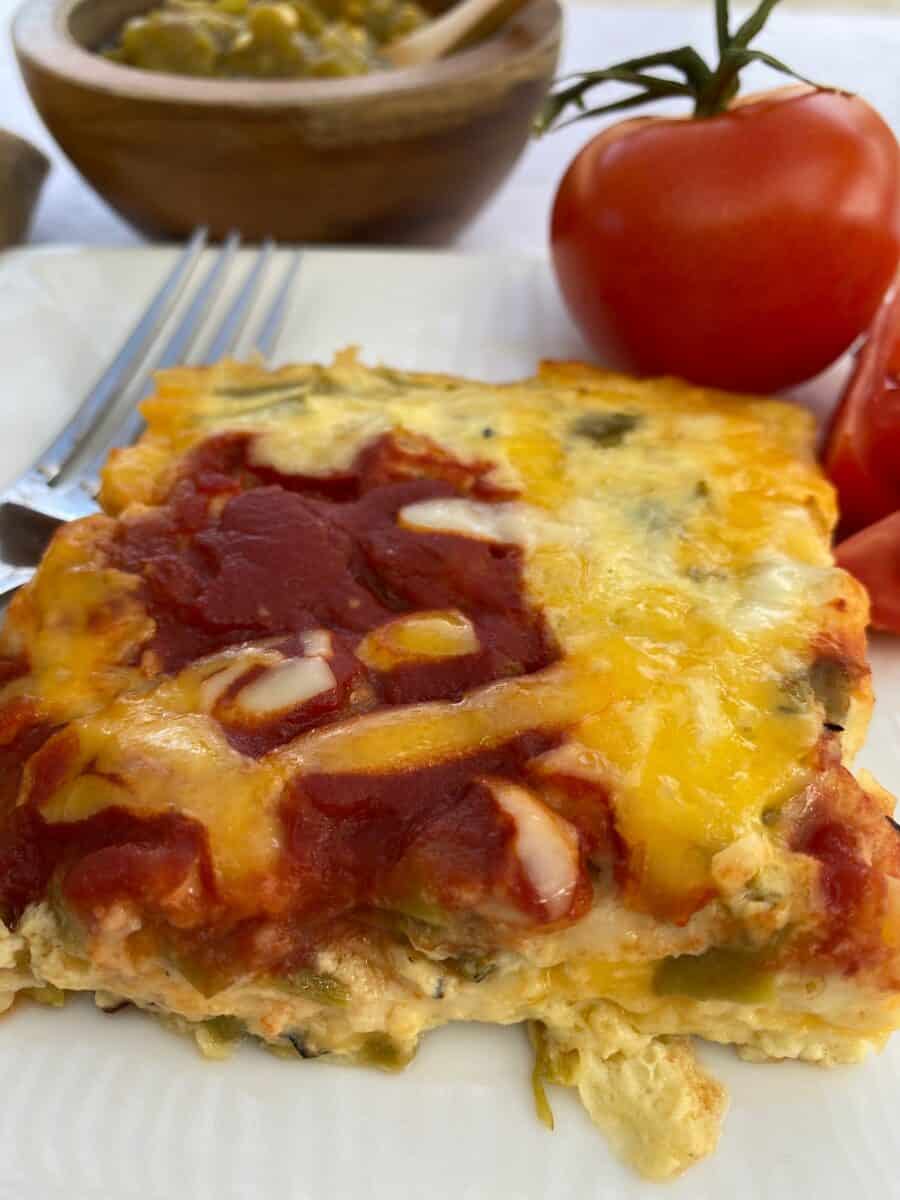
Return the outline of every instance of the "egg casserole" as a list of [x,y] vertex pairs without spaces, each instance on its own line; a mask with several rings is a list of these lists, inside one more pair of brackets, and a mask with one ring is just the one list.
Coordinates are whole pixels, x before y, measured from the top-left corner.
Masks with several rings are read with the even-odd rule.
[[504,386],[362,366],[347,352],[330,367],[292,366],[272,373],[236,363],[162,373],[139,444],[114,453],[103,475],[102,513],[59,529],[33,581],[12,601],[0,642],[0,1003],[7,1009],[19,994],[54,1003],[70,990],[91,992],[104,1009],[127,1002],[159,1015],[215,1057],[246,1036],[283,1055],[403,1067],[425,1030],[455,1020],[529,1024],[539,1110],[549,1119],[544,1083],[571,1084],[617,1151],[650,1178],[673,1176],[714,1149],[725,1106],[724,1090],[695,1061],[690,1035],[734,1045],[743,1058],[849,1062],[882,1045],[900,1017],[900,846],[889,797],[871,778],[848,771],[871,711],[864,590],[831,562],[834,495],[813,461],[811,417],[787,404],[711,392],[668,380],[644,382],[574,364],[545,364],[536,379]]

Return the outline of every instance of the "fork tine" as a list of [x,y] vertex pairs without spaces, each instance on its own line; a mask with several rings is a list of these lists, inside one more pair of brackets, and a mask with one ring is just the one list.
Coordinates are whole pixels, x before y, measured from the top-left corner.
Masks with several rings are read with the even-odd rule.
[[56,479],[67,462],[114,398],[133,375],[149,343],[172,308],[193,271],[207,239],[207,229],[201,228],[194,233],[169,274],[106,371],[85,398],[77,412],[47,450],[43,453],[30,470],[38,473],[49,483]]
[[[196,231],[113,362],[62,433],[36,463],[0,496],[0,517],[13,513],[17,504],[47,524],[44,534],[66,521],[98,511],[95,499],[97,476],[111,446],[127,444],[140,432],[143,421],[135,408],[98,445],[93,437],[90,460],[82,465],[74,460],[110,402],[143,376],[140,369],[149,344],[178,301],[191,277],[208,238],[206,228]],[[221,289],[241,239],[232,232],[187,304],[187,309],[150,369],[162,369],[184,361]],[[247,319],[275,247],[267,238],[243,281],[207,351],[206,362],[218,361],[236,342]],[[288,299],[303,257],[300,250],[293,253],[254,339],[254,346],[266,359],[272,354],[285,316]],[[0,545],[0,612],[6,597],[33,577],[35,568],[7,553],[7,548]],[[30,546],[24,557],[37,557],[41,547]],[[140,391],[141,399],[152,391],[152,381]]]
[[[232,232],[227,236],[215,261],[197,291],[185,315],[154,366],[154,371],[183,364],[193,341],[198,334],[225,281],[228,269],[240,244],[240,233]],[[152,383],[146,389],[149,394],[153,389]]]
[[202,358],[203,365],[212,365],[225,357],[237,341],[261,282],[266,268],[274,250],[274,242],[266,238],[261,247],[255,263],[249,270],[218,331]]
[[280,286],[255,336],[253,348],[257,350],[265,361],[270,360],[284,321],[288,300],[303,257],[303,252],[298,250],[292,255],[289,263],[283,274]]
[[[214,261],[191,299],[187,310],[151,368],[154,373],[184,363],[188,353],[223,285],[230,265],[240,243],[240,234],[233,232],[228,235]],[[127,445],[139,435],[144,423],[137,405],[154,391],[154,383],[151,375],[133,407],[107,438],[105,444],[95,450],[83,471],[90,477],[98,473],[111,446]]]
[[[240,244],[240,235],[232,231],[225,241],[216,259],[191,299],[186,311],[151,369],[156,372],[185,362],[189,351],[225,281],[228,269]],[[94,448],[88,461],[80,465],[76,485],[93,497],[98,485],[99,474],[111,447],[131,444],[141,432],[144,422],[137,405],[154,391],[152,376],[141,392],[135,405],[115,428]],[[274,243],[267,241],[261,249],[223,320],[207,355],[220,346],[223,355],[236,341],[261,282],[265,268],[274,250]],[[267,346],[262,352],[266,358],[276,342],[293,279],[299,266],[300,253],[296,252],[290,262],[274,299],[265,315],[255,342],[256,347]],[[210,361],[218,361],[219,355]]]

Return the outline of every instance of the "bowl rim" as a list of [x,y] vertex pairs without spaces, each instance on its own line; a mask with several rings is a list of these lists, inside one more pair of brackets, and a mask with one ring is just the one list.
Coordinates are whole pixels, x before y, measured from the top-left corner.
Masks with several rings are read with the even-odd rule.
[[82,46],[70,32],[70,19],[75,10],[95,0],[26,0],[14,14],[11,39],[20,64],[32,64],[81,87],[139,100],[254,109],[300,105],[326,108],[393,95],[437,90],[510,73],[559,44],[563,13],[558,0],[527,0],[497,31],[481,43],[435,63],[340,79],[242,80],[203,79],[167,73],[147,71],[115,63]]

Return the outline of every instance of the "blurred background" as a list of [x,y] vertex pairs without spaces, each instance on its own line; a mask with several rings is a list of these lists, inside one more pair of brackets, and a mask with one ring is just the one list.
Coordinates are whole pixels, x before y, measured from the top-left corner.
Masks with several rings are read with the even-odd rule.
[[[900,58],[900,0],[783,0],[770,18],[759,45],[789,63],[802,74],[863,95],[900,131],[900,85],[896,65]],[[141,236],[80,179],[39,120],[26,93],[11,48],[8,25],[21,0],[0,0],[0,127],[29,140],[45,154],[52,165],[29,229],[31,243],[73,243],[103,245],[135,245]],[[713,0],[560,0],[564,13],[563,46],[560,72],[590,69],[642,53],[690,42],[706,55],[713,51]],[[511,176],[467,226],[449,242],[454,248],[471,251],[532,251],[545,247],[549,206],[553,191],[570,158],[598,126],[579,125],[526,144]],[[756,65],[746,72],[745,92],[778,85],[779,79]],[[735,20],[750,9],[749,0],[733,0]]]

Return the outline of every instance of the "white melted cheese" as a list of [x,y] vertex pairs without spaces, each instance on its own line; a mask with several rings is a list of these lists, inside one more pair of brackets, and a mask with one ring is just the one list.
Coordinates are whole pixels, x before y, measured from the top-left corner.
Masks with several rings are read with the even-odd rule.
[[575,832],[526,789],[510,783],[491,781],[491,790],[502,810],[511,817],[516,826],[515,849],[526,875],[545,907],[547,917],[551,920],[561,917],[568,911],[577,880],[578,860]]
[[399,513],[400,522],[407,527],[433,532],[457,534],[497,543],[509,543],[527,547],[535,541],[534,518],[528,506],[517,503],[500,503],[490,504],[463,498],[439,498],[405,506]]
[[756,564],[747,575],[740,597],[729,615],[731,627],[737,634],[752,635],[779,628],[797,617],[798,613],[818,607],[824,599],[823,592],[828,586],[835,587],[835,573],[832,568],[816,566],[784,559]]
[[730,737],[732,728],[723,707],[723,698],[715,679],[699,671],[683,672],[682,683],[691,701],[693,722],[698,742],[701,746],[714,743],[717,739]]
[[610,766],[599,752],[569,739],[561,745],[545,753],[531,762],[530,767],[541,775],[559,775],[602,785],[610,780]]
[[243,674],[248,670],[249,664],[245,661],[237,661],[212,675],[202,683],[200,688],[201,704],[206,711],[211,711],[232,684]]
[[305,655],[311,657],[330,658],[333,654],[333,645],[331,631],[324,629],[317,629],[304,632],[301,637],[301,641]]
[[288,660],[266,671],[240,691],[236,698],[236,705],[246,713],[255,716],[263,716],[296,707],[336,687],[335,677],[330,667],[321,657]]

